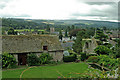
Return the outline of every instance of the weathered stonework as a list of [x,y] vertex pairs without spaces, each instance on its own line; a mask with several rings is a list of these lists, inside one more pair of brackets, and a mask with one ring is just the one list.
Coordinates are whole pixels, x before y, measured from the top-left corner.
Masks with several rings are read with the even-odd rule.
[[[18,59],[19,61],[18,57],[19,55],[17,54],[24,54],[22,53],[26,54],[33,53],[37,55],[38,56],[42,53],[50,53],[48,54],[53,55],[53,60],[56,61],[61,61],[63,57],[63,49],[60,42],[59,41],[58,37],[54,35],[18,35],[20,36],[16,35],[13,35],[9,36],[2,36],[2,53],[7,52],[13,54],[18,62],[19,62]],[[42,49],[45,47],[43,46],[46,46],[46,50]]]
[[97,42],[98,41],[94,38],[90,39],[83,39],[84,42],[83,51],[84,52],[88,54],[95,54],[94,49],[98,46]]

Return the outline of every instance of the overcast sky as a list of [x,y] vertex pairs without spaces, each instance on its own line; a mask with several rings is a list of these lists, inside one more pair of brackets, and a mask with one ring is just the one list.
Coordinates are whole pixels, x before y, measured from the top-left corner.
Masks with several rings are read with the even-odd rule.
[[[33,19],[65,19],[79,19],[96,20],[113,21],[117,21],[118,19],[118,1],[120,0],[104,0],[104,2],[100,2],[100,0],[68,0],[0,0],[0,17],[18,18]],[[93,2],[90,2],[91,1]],[[110,1],[112,2],[109,2]]]

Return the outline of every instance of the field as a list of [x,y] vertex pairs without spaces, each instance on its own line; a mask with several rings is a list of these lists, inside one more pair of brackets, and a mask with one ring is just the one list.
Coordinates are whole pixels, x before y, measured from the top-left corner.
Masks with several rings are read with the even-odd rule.
[[22,69],[5,70],[2,72],[2,77],[5,78],[60,78],[58,77],[63,78],[77,78],[81,76],[79,75],[85,75],[86,73],[86,71],[90,70],[94,72],[94,71],[99,72],[101,72],[95,69],[92,69],[88,68],[88,64],[84,63],[63,63],[65,64],[61,64],[52,66],[48,65],[46,66],[39,66],[29,67]]
[[[14,30],[19,32],[26,31],[34,31],[34,29],[29,30],[31,29],[16,29]],[[40,31],[46,31],[44,30],[37,30]]]

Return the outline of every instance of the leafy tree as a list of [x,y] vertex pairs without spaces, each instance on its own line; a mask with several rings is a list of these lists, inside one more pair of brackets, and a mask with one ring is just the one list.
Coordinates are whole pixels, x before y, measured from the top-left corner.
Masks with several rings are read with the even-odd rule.
[[103,54],[108,55],[113,52],[112,51],[112,50],[107,47],[104,46],[104,45],[101,45],[97,46],[94,50],[98,55]]
[[72,24],[72,30],[76,29],[75,28],[74,24],[73,26]]
[[50,31],[50,27],[51,26],[47,25],[47,29],[46,29],[49,33]]
[[85,31],[85,29],[73,29],[75,30],[71,30],[69,33],[70,36],[77,36],[77,33],[80,31]]
[[44,31],[42,31],[42,34],[44,34]]
[[15,35],[15,32],[13,28],[10,28],[8,31],[8,35]]
[[62,36],[62,31],[60,29],[59,34],[59,39],[63,40],[62,39],[63,35]]
[[70,26],[68,26],[67,29],[69,32],[71,30]]
[[76,53],[80,54],[81,51],[82,53],[82,46],[83,48],[82,41],[82,40],[84,37],[85,32],[83,31],[79,31],[77,34],[77,36],[74,44],[73,45],[73,49]]
[[65,31],[65,37],[68,37],[67,28]]
[[103,41],[107,41],[108,37],[108,36],[104,34],[103,30],[99,29],[101,30],[97,30],[96,35],[96,37],[95,38],[100,40]]

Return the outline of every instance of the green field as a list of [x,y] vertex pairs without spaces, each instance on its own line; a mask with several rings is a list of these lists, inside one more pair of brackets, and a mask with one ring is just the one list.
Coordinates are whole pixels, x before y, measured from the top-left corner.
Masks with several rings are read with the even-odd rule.
[[[31,29],[16,29],[14,30],[19,32],[26,31],[34,31],[34,29],[29,30]],[[40,29],[37,31],[46,31],[44,30],[40,30]]]
[[88,64],[84,63],[69,63],[65,64],[62,64],[53,66],[47,65],[49,66],[43,66],[31,67],[33,68],[28,67],[24,69],[7,70],[4,70],[2,73],[2,77],[5,78],[20,78],[21,73],[22,74],[21,78],[59,78],[57,77],[64,78],[76,78],[81,76],[79,75],[85,75],[86,71],[90,70],[94,71],[99,72],[98,70],[94,69],[90,69],[88,68]]

